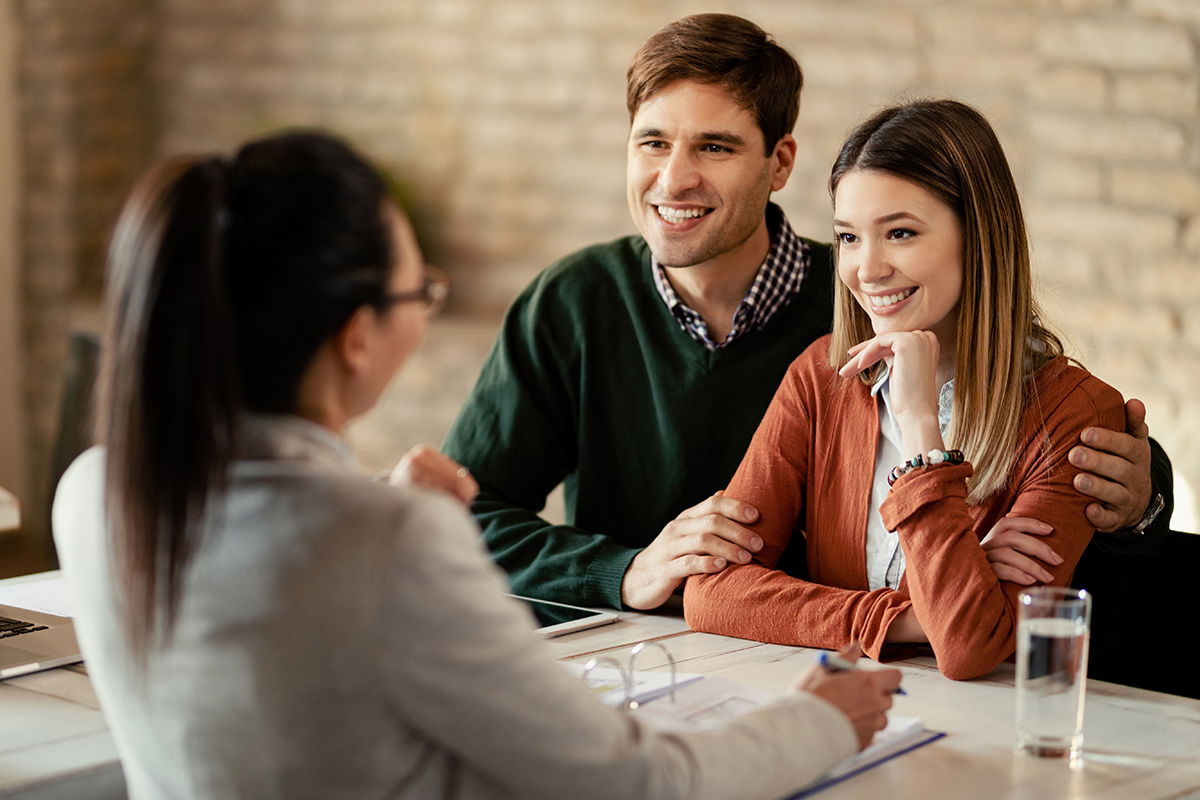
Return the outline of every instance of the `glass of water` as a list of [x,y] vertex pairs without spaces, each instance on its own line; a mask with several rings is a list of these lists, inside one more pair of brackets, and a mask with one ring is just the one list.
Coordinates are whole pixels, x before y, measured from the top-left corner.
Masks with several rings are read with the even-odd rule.
[[1020,593],[1016,669],[1016,725],[1018,750],[1038,757],[1070,759],[1074,764],[1081,755],[1091,604],[1091,597],[1086,591],[1062,587],[1036,587]]

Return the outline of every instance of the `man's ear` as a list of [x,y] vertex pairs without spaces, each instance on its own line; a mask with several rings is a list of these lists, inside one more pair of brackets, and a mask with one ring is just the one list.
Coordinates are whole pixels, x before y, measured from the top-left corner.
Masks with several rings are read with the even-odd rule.
[[787,183],[795,164],[797,149],[797,142],[791,134],[785,134],[776,145],[772,155],[775,165],[772,176],[771,191],[780,191]]
[[334,336],[332,342],[335,355],[338,361],[347,371],[357,374],[366,370],[371,362],[373,338],[370,334],[377,321],[375,311],[368,306],[361,306]]

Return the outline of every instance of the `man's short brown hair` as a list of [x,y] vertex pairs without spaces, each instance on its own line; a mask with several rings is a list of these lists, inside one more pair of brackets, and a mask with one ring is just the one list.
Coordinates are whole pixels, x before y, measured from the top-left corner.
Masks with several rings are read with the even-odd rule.
[[753,114],[763,134],[766,154],[770,155],[778,141],[793,129],[798,113],[803,74],[794,57],[754,23],[735,15],[709,13],[689,16],[671,23],[649,38],[638,51],[627,73],[627,106],[631,120],[642,103],[674,81],[689,80],[724,87],[745,108]]

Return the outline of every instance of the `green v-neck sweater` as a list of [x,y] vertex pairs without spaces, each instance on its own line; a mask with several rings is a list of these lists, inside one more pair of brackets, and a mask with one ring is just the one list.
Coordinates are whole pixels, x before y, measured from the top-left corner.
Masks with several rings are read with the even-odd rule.
[[[473,508],[493,557],[506,570],[515,593],[578,604],[621,607],[620,587],[629,562],[679,513],[727,486],[789,364],[814,340],[830,330],[832,315],[832,271],[829,245],[805,240],[812,251],[809,271],[798,293],[762,327],[711,353],[684,332],[659,295],[651,277],[649,248],[641,237],[628,237],[579,251],[549,267],[514,301],[477,383],[447,437],[445,452],[470,469],[482,488]],[[567,525],[551,525],[538,516],[547,496],[561,481],[564,485]]]

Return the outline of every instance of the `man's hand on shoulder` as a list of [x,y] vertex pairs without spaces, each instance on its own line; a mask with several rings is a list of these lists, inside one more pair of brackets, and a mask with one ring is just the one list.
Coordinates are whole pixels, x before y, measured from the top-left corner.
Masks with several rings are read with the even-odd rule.
[[660,607],[689,575],[719,572],[730,564],[746,564],[763,546],[762,539],[744,526],[758,519],[758,510],[747,504],[724,496],[719,492],[699,504],[684,511],[665,527],[651,543],[633,559],[624,577],[621,590],[622,602],[632,609],[647,610]]
[[1151,453],[1148,427],[1145,422],[1146,408],[1140,400],[1132,399],[1126,403],[1127,432],[1119,432],[1093,427],[1086,428],[1081,434],[1082,445],[1074,447],[1069,454],[1070,462],[1084,471],[1075,476],[1074,483],[1077,490],[1099,501],[1088,506],[1087,515],[1090,522],[1100,531],[1109,532],[1133,526],[1141,520],[1152,499],[1152,486],[1150,472]]

